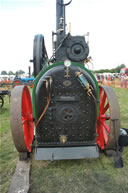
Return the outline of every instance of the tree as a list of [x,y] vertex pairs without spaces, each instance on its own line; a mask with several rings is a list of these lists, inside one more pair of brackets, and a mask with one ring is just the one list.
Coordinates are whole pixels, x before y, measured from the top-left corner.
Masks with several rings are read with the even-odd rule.
[[127,67],[123,64],[120,65],[115,68],[115,69],[117,73],[121,73],[120,72],[121,69]]
[[16,71],[16,74],[21,75],[25,73],[23,70],[20,70]]
[[1,71],[1,75],[7,75],[7,72],[5,71]]
[[121,64],[120,67],[122,68],[126,68],[126,65],[125,64]]
[[8,75],[16,75],[11,71],[10,72],[9,70]]

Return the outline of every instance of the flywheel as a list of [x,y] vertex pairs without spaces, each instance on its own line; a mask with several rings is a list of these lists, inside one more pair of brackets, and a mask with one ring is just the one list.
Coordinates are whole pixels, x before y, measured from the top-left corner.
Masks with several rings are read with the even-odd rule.
[[33,50],[33,54],[34,70],[34,77],[36,77],[42,69],[45,64],[45,60],[47,57],[47,52],[46,52],[44,40],[44,36],[40,34],[36,35],[35,35],[34,39]]
[[34,124],[33,119],[32,106],[31,97],[27,86],[18,86],[13,89],[11,97],[11,119],[10,117],[11,124],[11,128],[13,140],[16,148],[18,152],[31,152],[31,145],[33,141],[34,135]]
[[117,139],[119,138],[120,132],[120,109],[118,101],[116,96],[112,88],[107,86],[100,86],[100,93],[99,100],[100,98],[99,107],[99,115],[97,119],[97,140],[96,138],[97,144],[102,150],[115,149],[117,145]]

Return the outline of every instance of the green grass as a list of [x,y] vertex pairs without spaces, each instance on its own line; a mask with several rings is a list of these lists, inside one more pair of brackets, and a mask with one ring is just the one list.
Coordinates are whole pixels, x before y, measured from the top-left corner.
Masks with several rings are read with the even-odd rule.
[[121,127],[128,128],[128,89],[113,88],[115,92],[117,95],[120,106],[121,123]]
[[[104,154],[100,154],[100,157],[97,159],[74,160],[62,161],[56,161],[52,163],[48,161],[34,161],[34,155],[32,160],[31,179],[31,184],[30,193],[87,193],[107,193],[105,192],[114,193],[128,193],[128,146],[123,153],[124,167],[123,169],[115,169],[113,165],[113,158],[107,158]],[[3,108],[0,112],[0,193],[7,193],[9,186],[11,182],[12,176],[15,170],[17,159],[18,161],[18,154],[15,149],[12,139],[10,128],[9,107],[9,102],[8,97],[5,97],[5,104]],[[115,91],[118,97],[120,105],[121,117],[121,126],[128,128],[128,108],[127,110],[128,104],[128,90],[124,89],[114,88]]]
[[7,193],[10,185],[12,176],[15,170],[16,164],[18,157],[18,153],[17,153],[13,144],[10,128],[10,121],[9,117],[10,115],[9,106],[10,106],[8,97],[6,95],[5,99],[4,97],[5,103],[3,107],[0,111],[0,193]]
[[106,192],[113,193],[127,193],[128,191],[128,185],[127,181],[128,177],[128,162],[126,159],[128,156],[128,149],[125,149],[124,156],[124,161],[125,167],[122,169],[115,169],[113,166],[113,160],[114,159],[105,157],[102,153],[98,159],[78,160],[60,161],[56,161],[53,163],[46,161],[35,161],[33,158],[32,167],[32,182],[31,186],[30,193],[80,193],[78,192],[87,193],[108,193]]

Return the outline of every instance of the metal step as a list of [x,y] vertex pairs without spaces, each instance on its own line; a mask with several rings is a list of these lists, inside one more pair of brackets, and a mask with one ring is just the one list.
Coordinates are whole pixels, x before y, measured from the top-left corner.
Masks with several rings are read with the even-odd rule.
[[58,160],[62,160],[77,159],[94,158],[100,157],[99,156],[99,150],[97,146],[85,146],[83,147],[61,147],[55,148],[57,147],[53,148],[37,148],[35,152],[35,159],[38,160],[52,160],[50,161]]

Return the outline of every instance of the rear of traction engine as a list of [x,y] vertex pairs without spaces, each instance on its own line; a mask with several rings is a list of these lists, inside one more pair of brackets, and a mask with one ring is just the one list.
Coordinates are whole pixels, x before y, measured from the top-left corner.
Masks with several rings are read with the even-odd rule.
[[[33,145],[36,148],[35,155],[36,160],[52,160],[71,159],[94,158],[99,157],[99,149],[104,150],[112,150],[116,149],[116,140],[119,136],[120,126],[120,112],[117,98],[112,88],[105,86],[99,86],[92,72],[85,67],[85,61],[89,61],[89,48],[84,36],[71,36],[71,33],[66,34],[65,29],[65,7],[72,2],[64,4],[63,0],[57,0],[56,4],[57,14],[57,26],[56,33],[53,33],[53,55],[49,60],[47,54],[43,35],[39,34],[34,37],[34,48],[33,55],[34,77],[35,75],[34,87],[32,91],[32,103],[28,88],[25,86],[18,86],[13,89],[11,100],[11,126],[14,143],[22,158],[32,151]],[[56,41],[54,41],[54,36],[56,36]]]

